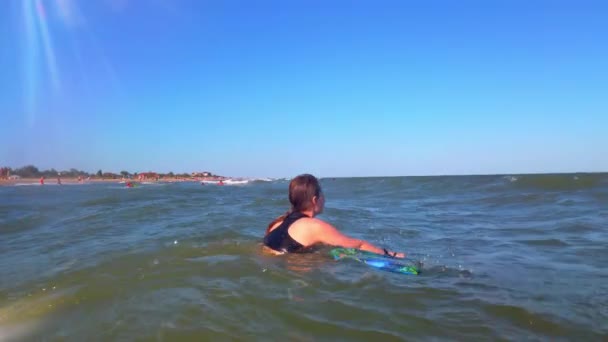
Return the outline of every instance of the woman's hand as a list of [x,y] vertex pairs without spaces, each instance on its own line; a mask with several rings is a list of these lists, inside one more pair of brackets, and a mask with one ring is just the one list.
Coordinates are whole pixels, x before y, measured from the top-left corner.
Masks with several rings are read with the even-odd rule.
[[389,251],[387,249],[383,249],[384,255],[393,258],[405,258],[405,253],[401,253]]

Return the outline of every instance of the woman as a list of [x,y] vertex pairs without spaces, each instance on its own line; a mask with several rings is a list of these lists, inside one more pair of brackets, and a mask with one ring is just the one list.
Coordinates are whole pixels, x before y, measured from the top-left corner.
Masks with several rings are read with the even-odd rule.
[[296,177],[289,183],[289,200],[292,208],[285,214],[279,217],[269,224],[264,239],[264,245],[275,252],[284,253],[305,252],[315,245],[322,244],[359,249],[375,253],[388,255],[392,257],[405,258],[405,253],[390,252],[385,249],[381,249],[365,241],[348,237],[339,232],[334,226],[314,217],[323,211],[325,199],[318,181],[315,177],[309,174],[304,174]]

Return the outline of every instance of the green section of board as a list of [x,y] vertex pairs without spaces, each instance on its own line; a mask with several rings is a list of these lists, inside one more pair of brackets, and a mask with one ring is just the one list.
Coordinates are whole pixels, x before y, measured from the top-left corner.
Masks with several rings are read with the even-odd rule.
[[392,258],[388,256],[381,255],[374,253],[351,248],[335,248],[330,251],[330,255],[336,260],[347,259],[352,259],[382,270],[397,273],[416,275],[420,273],[420,265],[416,265],[411,261],[406,259]]

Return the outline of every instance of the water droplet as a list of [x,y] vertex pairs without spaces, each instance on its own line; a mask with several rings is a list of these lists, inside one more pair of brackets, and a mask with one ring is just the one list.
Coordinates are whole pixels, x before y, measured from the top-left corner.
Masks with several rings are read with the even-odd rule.
[[178,244],[178,241],[176,240],[172,243],[177,244]]

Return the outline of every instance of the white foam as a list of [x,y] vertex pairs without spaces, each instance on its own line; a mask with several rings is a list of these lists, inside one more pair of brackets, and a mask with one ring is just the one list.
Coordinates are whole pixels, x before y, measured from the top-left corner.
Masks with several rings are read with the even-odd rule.
[[276,180],[277,179],[269,178],[252,178],[251,181],[266,182],[271,182]]
[[226,181],[225,179],[223,183],[226,185],[241,185],[246,184],[250,182],[249,180],[237,180],[227,179]]
[[[243,185],[248,183],[252,181],[251,180],[245,179],[225,179],[221,181],[224,185]],[[218,185],[220,184],[220,180],[202,180],[201,183],[204,184],[211,184]]]

